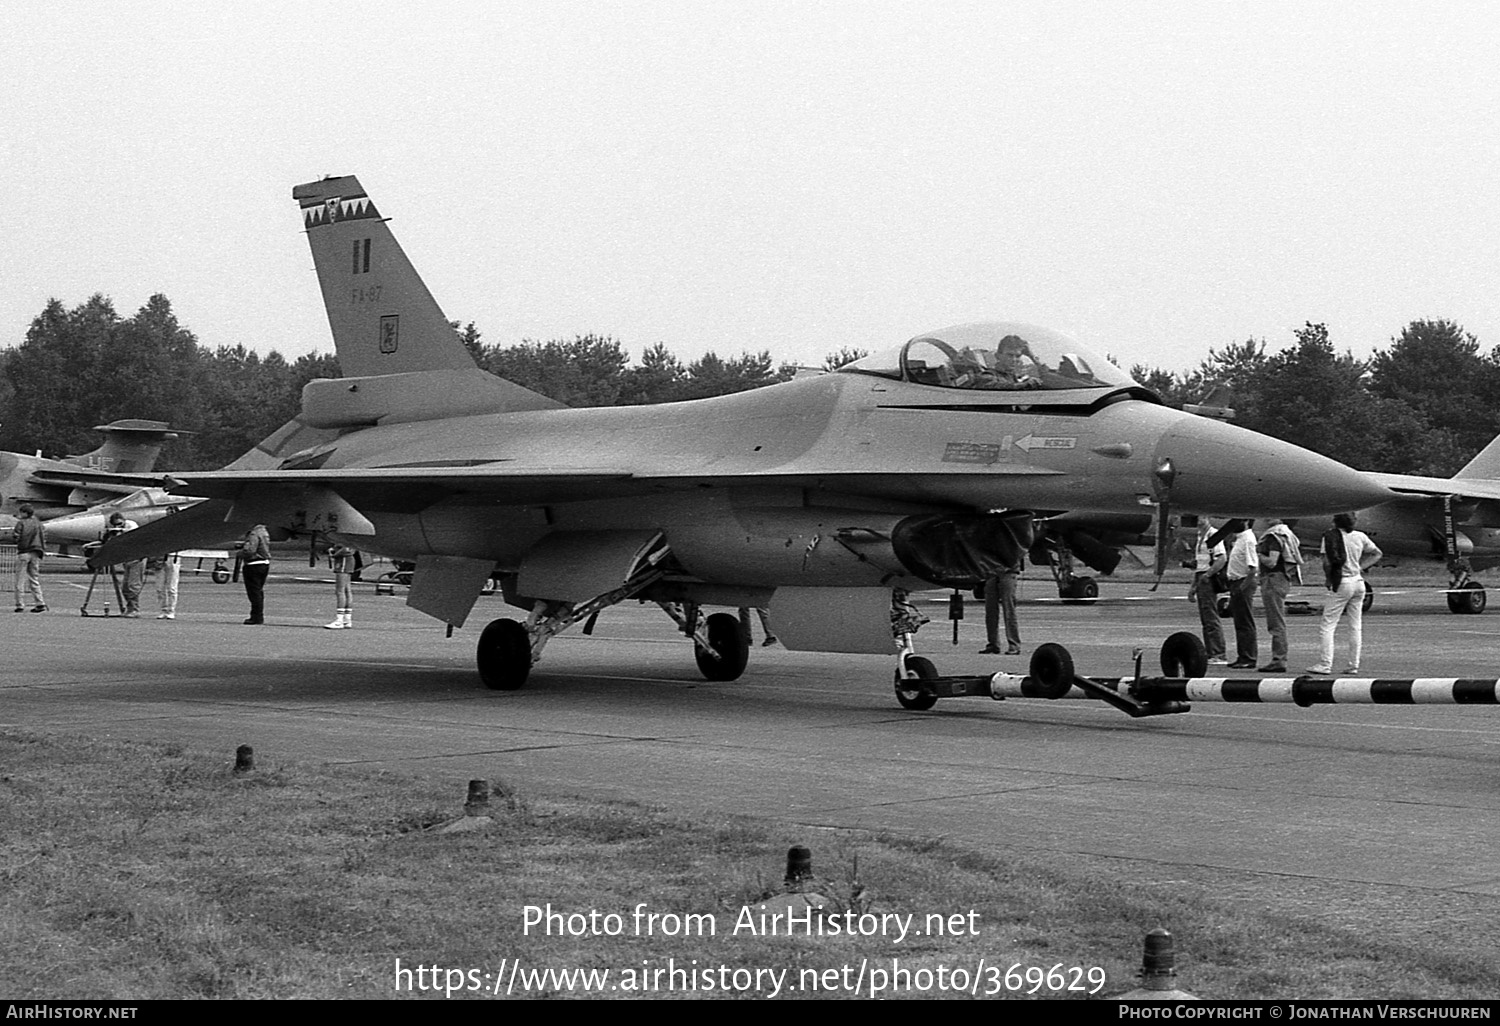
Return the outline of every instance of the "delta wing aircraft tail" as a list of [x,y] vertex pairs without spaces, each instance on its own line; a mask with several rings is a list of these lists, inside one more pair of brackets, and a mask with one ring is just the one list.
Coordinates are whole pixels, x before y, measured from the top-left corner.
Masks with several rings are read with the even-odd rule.
[[[304,393],[304,422],[315,427],[341,427],[385,421],[430,419],[474,413],[560,408],[563,404],[480,370],[355,176],[341,176],[295,186],[292,197],[299,203],[345,384],[313,382]],[[378,379],[361,385],[362,394],[352,403],[347,379]]]

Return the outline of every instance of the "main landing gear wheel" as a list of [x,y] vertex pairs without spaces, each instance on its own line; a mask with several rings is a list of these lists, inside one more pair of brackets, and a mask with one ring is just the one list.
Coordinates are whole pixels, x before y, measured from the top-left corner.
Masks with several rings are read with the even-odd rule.
[[1228,619],[1231,615],[1230,600],[1227,594],[1216,596],[1215,603],[1215,610],[1220,619]]
[[1447,595],[1447,600],[1450,611],[1457,614],[1481,614],[1487,606],[1487,593],[1478,581],[1469,581],[1460,586],[1459,590],[1450,590]]
[[748,662],[749,640],[738,618],[729,613],[715,613],[706,618],[705,630],[712,653],[695,644],[695,658],[700,671],[708,681],[732,681],[741,676]]
[[1160,662],[1163,675],[1170,678],[1192,678],[1204,676],[1207,669],[1207,657],[1205,645],[1197,635],[1187,632],[1177,632],[1168,637],[1161,647]]
[[529,634],[523,625],[513,619],[498,619],[487,625],[478,642],[476,656],[480,676],[486,687],[493,690],[515,690],[521,688],[527,680],[532,664],[532,652]]
[[1085,576],[1072,579],[1063,591],[1061,596],[1066,604],[1083,604],[1097,599],[1099,592],[1097,582],[1093,578]]
[[897,672],[895,682],[895,692],[898,703],[905,709],[919,711],[930,709],[937,702],[937,696],[931,688],[920,683],[938,677],[937,671],[933,663],[925,657],[911,656],[906,659],[906,666],[918,679],[914,680]]
[[1361,609],[1362,613],[1369,611],[1373,605],[1375,596],[1374,589],[1370,587],[1366,583],[1366,591],[1362,603]]
[[1029,674],[1037,690],[1036,697],[1052,699],[1062,698],[1072,687],[1075,674],[1073,661],[1067,649],[1055,643],[1045,643],[1035,650],[1029,663]]

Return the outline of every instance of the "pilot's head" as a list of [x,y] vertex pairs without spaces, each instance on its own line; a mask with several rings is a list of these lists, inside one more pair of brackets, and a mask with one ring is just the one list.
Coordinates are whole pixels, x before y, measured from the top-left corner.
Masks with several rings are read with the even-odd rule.
[[110,514],[108,518],[109,525],[113,527],[119,527],[124,525],[125,519],[121,512],[115,511]]
[[1024,367],[1028,357],[1028,344],[1023,338],[1017,335],[1011,334],[1003,337],[998,344],[996,354],[998,367],[1002,370],[1018,370]]

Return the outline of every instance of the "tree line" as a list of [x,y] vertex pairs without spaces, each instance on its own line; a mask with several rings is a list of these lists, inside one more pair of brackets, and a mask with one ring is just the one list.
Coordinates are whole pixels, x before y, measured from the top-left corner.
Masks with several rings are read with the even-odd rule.
[[[157,294],[131,317],[120,317],[109,299],[99,294],[70,310],[54,298],[33,321],[21,345],[0,351],[0,450],[57,456],[87,452],[101,442],[91,427],[126,417],[165,421],[184,434],[163,448],[158,470],[217,469],[238,457],[298,414],[302,387],[313,379],[341,376],[335,355],[316,352],[290,361],[274,350],[264,356],[241,345],[206,348],[176,317],[167,296]],[[724,358],[711,351],[685,364],[659,343],[645,351],[637,365],[615,339],[591,334],[570,340],[526,341],[510,346],[486,345],[474,323],[454,328],[481,368],[575,407],[655,403],[738,392],[789,379],[797,369],[791,364],[776,365],[767,351]]]
[[[82,453],[98,445],[92,426],[123,418],[160,419],[186,433],[163,450],[159,470],[209,469],[227,464],[297,414],[302,386],[312,379],[339,377],[335,356],[316,352],[289,361],[275,351],[263,356],[241,345],[208,348],[177,321],[167,297],[157,294],[130,318],[121,317],[107,298],[99,294],[71,309],[53,299],[33,321],[22,344],[0,352],[0,451]],[[1481,354],[1479,341],[1453,322],[1414,321],[1367,361],[1336,350],[1326,325],[1307,323],[1280,351],[1256,338],[1211,349],[1198,367],[1184,373],[1135,364],[1130,375],[1174,405],[1199,402],[1219,385],[1228,388],[1237,424],[1304,446],[1361,469],[1448,476],[1500,433],[1500,348]],[[648,404],[739,392],[790,379],[797,369],[762,352],[726,358],[710,352],[685,364],[660,342],[644,351],[637,363],[613,337],[594,335],[491,346],[472,322],[454,328],[480,367],[574,407]],[[826,355],[825,370],[861,357],[865,351],[848,348]]]
[[1237,424],[1299,445],[1359,469],[1450,477],[1500,432],[1500,347],[1481,354],[1479,340],[1455,323],[1443,320],[1422,320],[1410,322],[1390,344],[1365,361],[1336,350],[1326,325],[1307,322],[1286,349],[1270,353],[1265,340],[1251,340],[1211,350],[1197,369],[1182,374],[1136,365],[1130,375],[1173,404],[1197,402],[1217,385],[1228,386]]

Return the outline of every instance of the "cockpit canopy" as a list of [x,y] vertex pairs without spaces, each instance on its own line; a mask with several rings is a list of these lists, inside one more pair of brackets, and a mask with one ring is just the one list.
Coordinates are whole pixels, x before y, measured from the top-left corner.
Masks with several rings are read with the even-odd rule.
[[839,367],[837,372],[865,374],[949,388],[995,391],[1062,390],[1129,387],[1137,384],[1114,364],[1060,333],[1031,325],[1003,322],[980,322],[951,327],[917,336],[903,345]]

